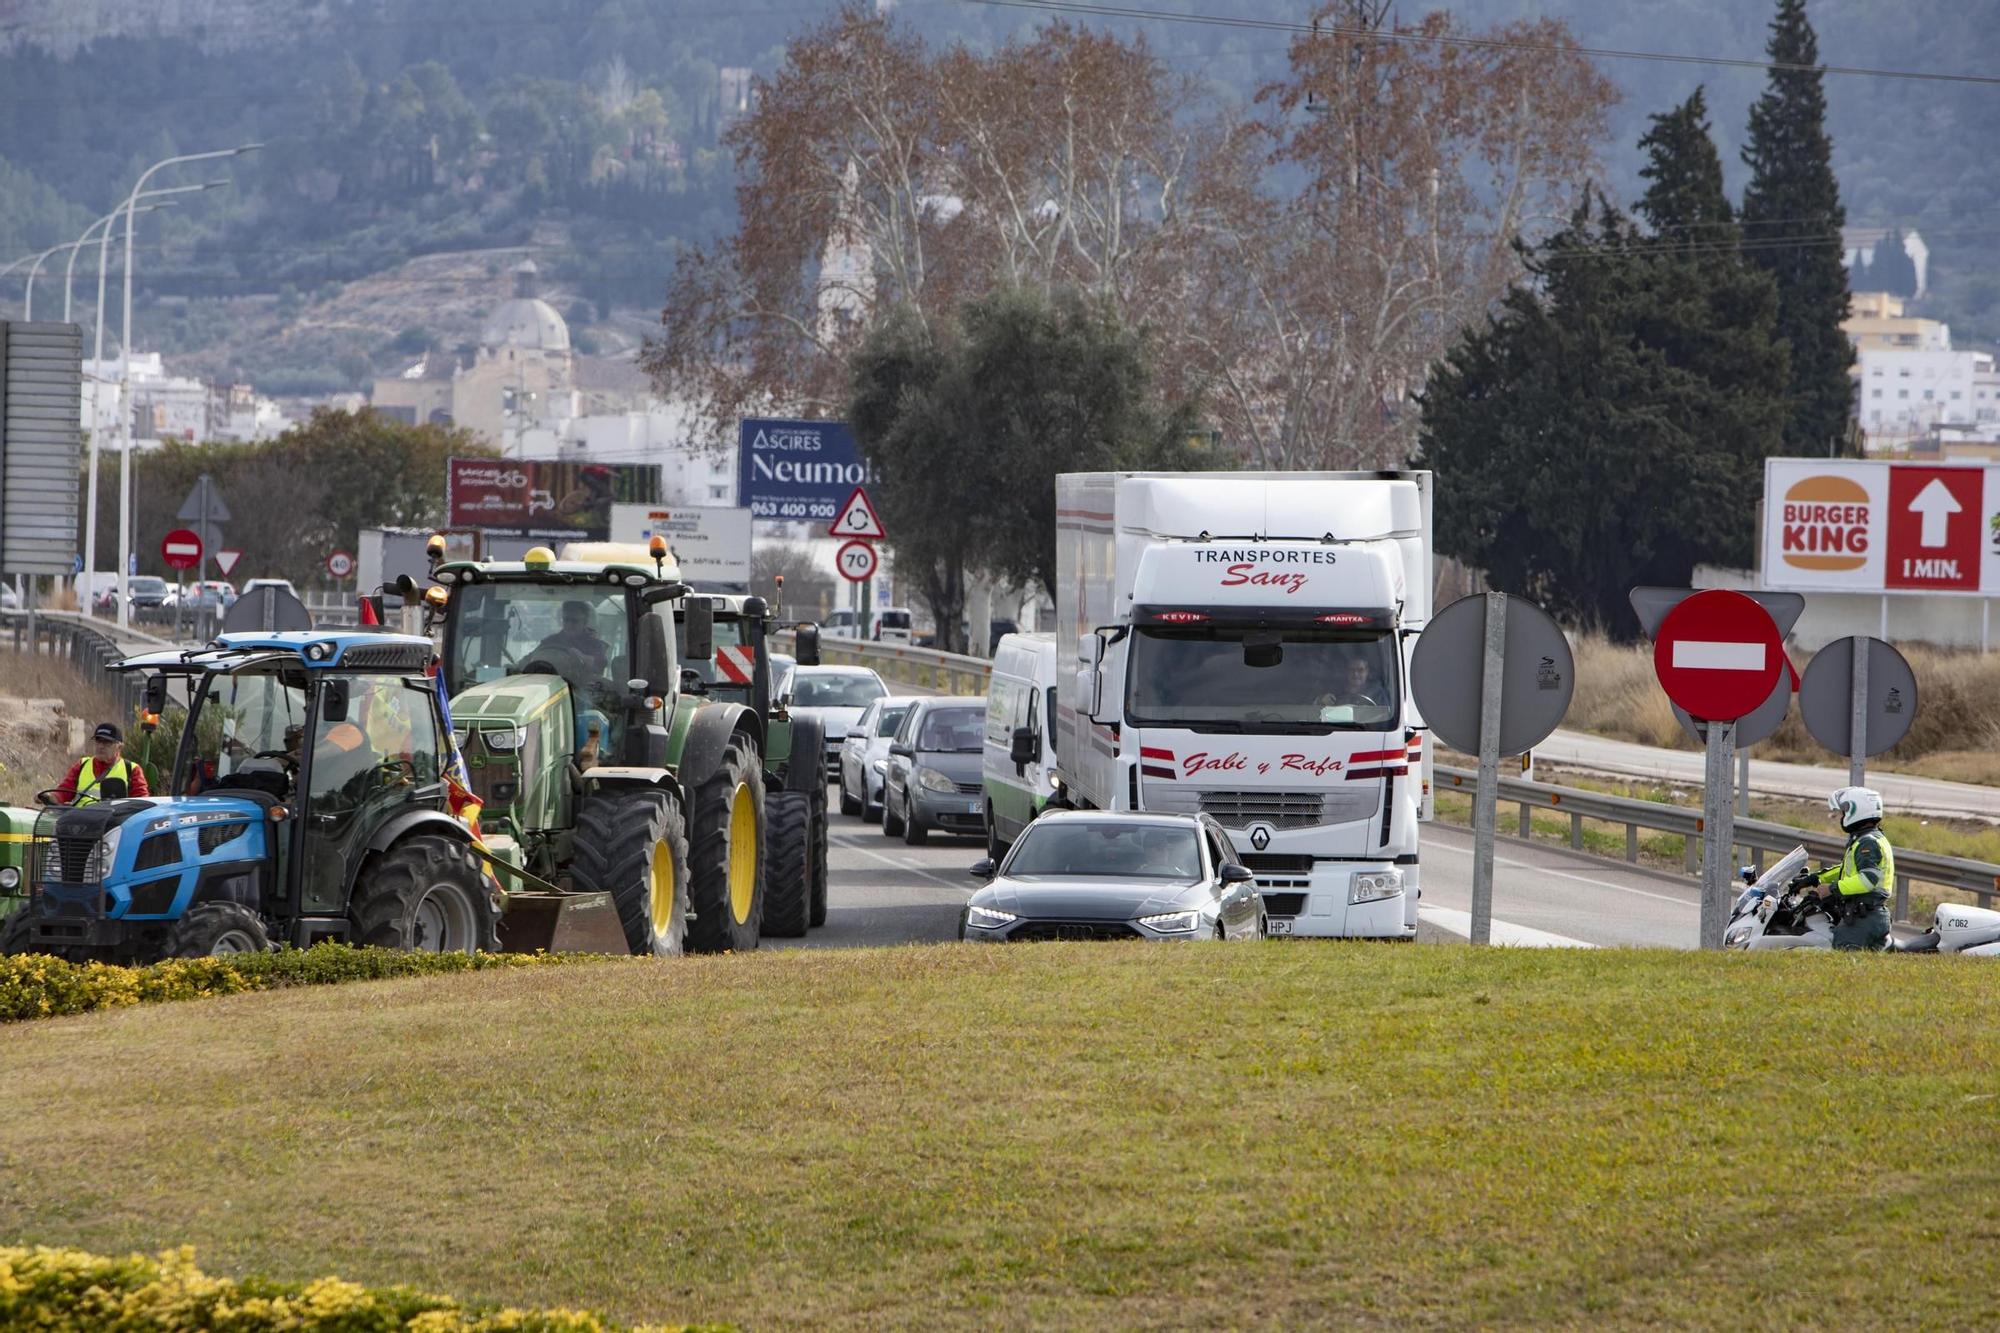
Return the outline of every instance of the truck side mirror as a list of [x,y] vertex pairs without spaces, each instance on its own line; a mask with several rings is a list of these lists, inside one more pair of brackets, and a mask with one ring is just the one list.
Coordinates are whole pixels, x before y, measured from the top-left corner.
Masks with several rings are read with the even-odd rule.
[[821,664],[820,629],[817,624],[808,622],[799,624],[795,631],[794,656],[799,666],[817,666]]
[[1012,732],[1009,757],[1018,772],[1037,759],[1040,751],[1039,739],[1033,729],[1026,727],[1015,727]]
[[638,676],[646,681],[646,692],[651,695],[665,696],[673,692],[678,679],[663,617],[655,612],[640,616],[636,663]]
[[144,685],[143,706],[145,712],[155,715],[161,714],[164,710],[167,698],[167,682],[164,676],[156,674],[147,678]]
[[712,600],[706,597],[694,597],[687,600],[684,622],[685,658],[691,662],[704,662],[713,659],[714,607]]
[[329,723],[339,723],[348,720],[349,682],[343,679],[327,679],[321,683],[321,698],[320,713],[322,721]]
[[1079,648],[1083,665],[1076,675],[1078,709],[1084,716],[1094,718],[1101,707],[1101,682],[1100,669],[1104,652],[1104,641],[1098,634],[1093,633],[1080,641]]

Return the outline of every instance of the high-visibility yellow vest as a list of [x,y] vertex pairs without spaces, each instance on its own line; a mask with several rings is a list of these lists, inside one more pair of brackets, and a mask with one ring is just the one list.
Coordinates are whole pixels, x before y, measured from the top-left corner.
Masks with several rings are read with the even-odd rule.
[[83,758],[79,772],[75,797],[72,804],[78,806],[94,803],[100,798],[93,793],[101,789],[103,780],[117,780],[125,782],[129,791],[130,775],[128,762],[122,756],[101,777],[96,772],[95,760],[91,757]]
[[[1821,882],[1835,884],[1841,896],[1855,896],[1873,892],[1890,893],[1894,883],[1893,850],[1888,838],[1877,828],[1850,839],[1838,869],[1830,868],[1820,876]],[[1880,859],[1875,883],[1871,884],[1866,875],[1856,865],[1856,851],[1863,843],[1872,841],[1876,846]]]

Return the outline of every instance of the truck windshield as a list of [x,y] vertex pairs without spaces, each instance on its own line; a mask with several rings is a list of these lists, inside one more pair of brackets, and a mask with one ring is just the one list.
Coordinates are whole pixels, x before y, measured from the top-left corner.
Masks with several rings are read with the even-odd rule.
[[630,675],[625,592],[584,585],[564,586],[498,582],[462,585],[452,593],[456,603],[450,679],[455,690],[532,669],[561,675],[576,691],[594,698],[610,698]]
[[1330,728],[1381,730],[1399,718],[1396,635],[1380,631],[1361,632],[1304,627],[1263,630],[1202,626],[1140,629],[1133,635],[1128,672],[1128,718],[1133,724],[1252,731],[1324,730]]

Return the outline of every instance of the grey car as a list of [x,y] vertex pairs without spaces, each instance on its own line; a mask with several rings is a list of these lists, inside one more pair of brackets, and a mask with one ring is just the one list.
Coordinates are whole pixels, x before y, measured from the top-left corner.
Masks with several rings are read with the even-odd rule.
[[869,705],[843,739],[839,774],[841,814],[857,815],[870,822],[881,818],[888,749],[905,714],[915,701],[913,697],[887,696]]
[[984,836],[982,767],[986,700],[982,697],[930,697],[917,700],[905,716],[889,746],[883,796],[883,831],[888,836],[901,836],[908,845],[921,845],[931,830]]
[[840,781],[841,753],[846,737],[871,703],[889,694],[879,675],[870,668],[839,665],[801,666],[792,674],[790,708],[794,717],[815,717],[822,723],[828,782]]
[[1226,833],[1210,816],[1082,811],[1047,812],[1026,827],[998,867],[989,859],[975,864],[972,874],[988,882],[971,896],[960,918],[960,939],[988,942],[1131,939],[1170,941],[1262,938],[1268,931],[1253,873],[1237,862]]

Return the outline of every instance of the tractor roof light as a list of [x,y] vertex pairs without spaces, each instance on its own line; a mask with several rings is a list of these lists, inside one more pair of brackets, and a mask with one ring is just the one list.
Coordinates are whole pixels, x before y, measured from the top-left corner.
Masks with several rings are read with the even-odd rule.
[[545,573],[554,562],[554,553],[548,546],[537,546],[529,549],[523,556],[523,564],[527,569]]
[[441,610],[445,608],[449,599],[449,594],[447,588],[434,586],[426,590],[423,596],[424,602],[433,609]]
[[449,585],[457,582],[460,574],[456,571],[447,569],[436,572],[433,576],[438,583]]
[[333,657],[336,645],[329,641],[318,641],[306,646],[305,655],[310,661],[319,662],[327,662]]

